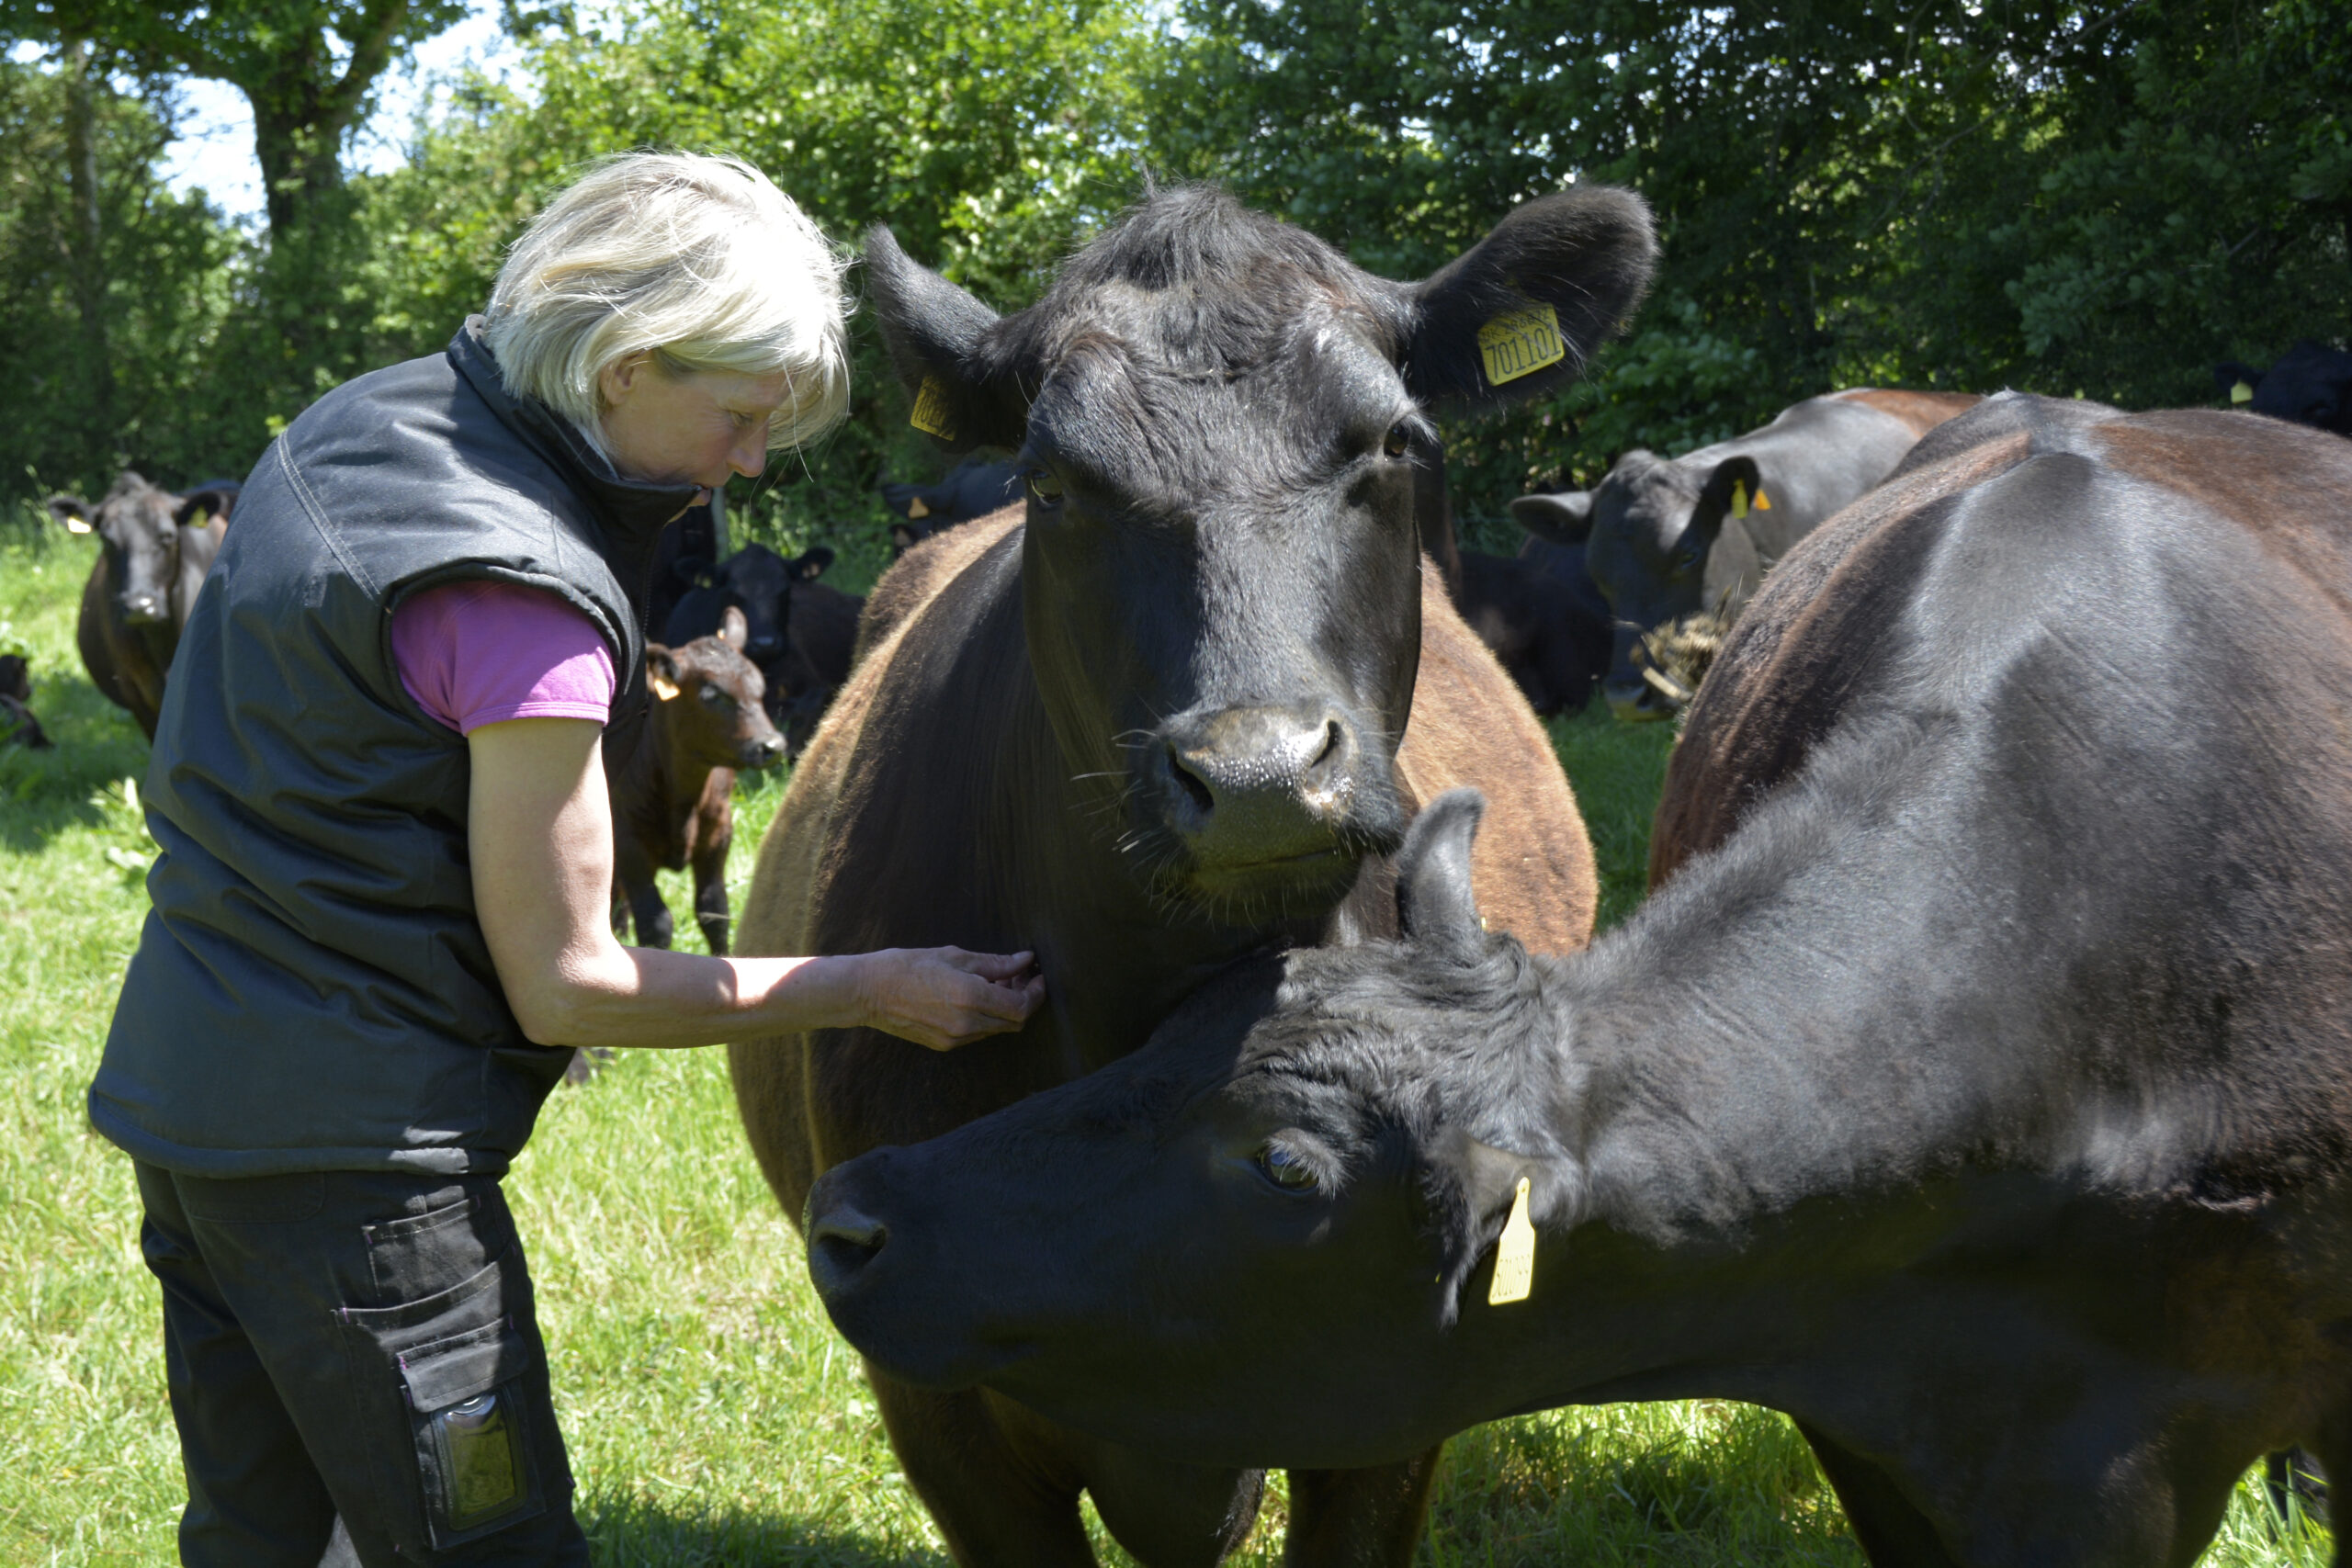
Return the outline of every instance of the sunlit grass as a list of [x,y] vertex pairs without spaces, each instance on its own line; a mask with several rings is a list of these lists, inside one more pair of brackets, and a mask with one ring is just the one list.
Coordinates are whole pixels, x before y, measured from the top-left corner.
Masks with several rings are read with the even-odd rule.
[[[854,1358],[831,1330],[807,1281],[797,1239],[766,1193],[740,1134],[719,1053],[624,1053],[584,1089],[558,1091],[509,1183],[529,1250],[582,1506],[602,1564],[944,1564],[940,1540],[899,1478]],[[0,1564],[145,1564],[169,1562],[182,1484],[163,1383],[156,1294],[135,1253],[137,1210],[128,1160],[85,1129],[83,1100],[145,903],[140,882],[117,863],[148,852],[119,782],[143,768],[146,748],[133,725],[90,689],[73,649],[73,605],[93,547],[58,536],[41,552],[0,538],[0,640],[33,654],[38,711],[60,744],[51,754],[0,750]],[[1444,1568],[1566,1563],[1860,1563],[1841,1517],[1789,1423],[1753,1407],[1703,1402],[1556,1412],[1489,1426],[1450,1444],[1422,1561]],[[1649,811],[1670,739],[1662,727],[1628,731],[1596,714],[1555,727],[1602,861],[1605,921],[1638,902]],[[2258,1492],[2244,1488],[2209,1563],[2318,1566],[2330,1548],[2323,1531],[2276,1538]],[[782,779],[746,781],[733,870],[737,902]],[[1283,1494],[1278,1483],[1239,1562],[1269,1568],[1280,1560]],[[684,877],[664,886],[674,909],[688,906]]]

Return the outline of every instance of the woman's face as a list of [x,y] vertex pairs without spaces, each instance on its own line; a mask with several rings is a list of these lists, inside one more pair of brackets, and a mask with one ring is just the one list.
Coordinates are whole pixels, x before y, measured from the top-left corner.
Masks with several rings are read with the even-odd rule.
[[757,477],[764,466],[771,418],[786,396],[787,381],[783,373],[760,378],[720,371],[670,376],[649,355],[633,355],[605,368],[598,378],[605,406],[601,423],[606,447],[623,476],[647,481],[691,483],[709,491],[723,486],[731,476]]

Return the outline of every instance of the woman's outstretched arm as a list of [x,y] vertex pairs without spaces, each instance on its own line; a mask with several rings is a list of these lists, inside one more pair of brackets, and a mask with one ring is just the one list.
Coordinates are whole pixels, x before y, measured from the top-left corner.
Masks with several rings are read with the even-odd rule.
[[481,726],[468,736],[472,762],[469,832],[477,911],[508,1000],[526,1037],[548,1046],[695,1047],[764,1032],[869,1025],[940,1050],[1020,1027],[1042,1003],[1044,984],[1026,953],[993,956],[948,948],[818,957],[722,958],[623,946],[612,933],[613,840],[598,723],[578,718],[525,718]]

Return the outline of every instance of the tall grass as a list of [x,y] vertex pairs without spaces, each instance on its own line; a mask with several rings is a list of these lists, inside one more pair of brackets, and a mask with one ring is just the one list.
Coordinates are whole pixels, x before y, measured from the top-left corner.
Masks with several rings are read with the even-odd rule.
[[[559,1091],[509,1182],[539,1289],[560,1410],[598,1562],[613,1565],[944,1563],[939,1538],[899,1476],[855,1359],[831,1332],[807,1282],[797,1239],[769,1198],[741,1141],[718,1053],[625,1053],[584,1089]],[[136,1256],[137,1208],[128,1160],[85,1129],[82,1101],[145,906],[134,862],[151,851],[120,783],[143,768],[144,740],[81,676],[71,629],[91,542],[33,534],[0,542],[0,645],[30,652],[54,752],[0,750],[0,1564],[167,1562],[183,1488],[164,1391],[156,1295]],[[1481,1427],[1450,1444],[1422,1561],[1433,1565],[1860,1562],[1839,1513],[1787,1421],[1750,1406],[1698,1402],[1555,1412]],[[1648,818],[1670,736],[1618,728],[1596,714],[1555,728],[1602,859],[1604,920],[1619,919],[1639,897]],[[2319,1565],[2329,1543],[2314,1529],[2275,1539],[2257,1492],[2243,1491],[2209,1562]],[[740,804],[738,882],[782,792],[775,778],[751,782]],[[1283,1503],[1278,1483],[1240,1562],[1268,1568],[1279,1560]]]

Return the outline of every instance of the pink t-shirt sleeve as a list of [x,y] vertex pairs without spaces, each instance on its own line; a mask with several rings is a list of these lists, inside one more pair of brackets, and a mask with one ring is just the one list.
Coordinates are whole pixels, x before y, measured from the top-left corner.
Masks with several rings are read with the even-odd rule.
[[465,581],[430,588],[404,598],[394,613],[390,636],[395,662],[403,686],[431,716],[464,735],[486,724],[521,717],[560,716],[607,721],[616,684],[611,651],[586,615],[551,592],[508,582]]

